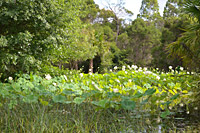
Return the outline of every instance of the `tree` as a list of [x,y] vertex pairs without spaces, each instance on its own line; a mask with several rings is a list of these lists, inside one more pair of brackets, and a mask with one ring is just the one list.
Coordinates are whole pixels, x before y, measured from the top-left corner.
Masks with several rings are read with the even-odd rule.
[[152,60],[152,56],[151,52],[153,47],[161,45],[160,44],[160,37],[161,33],[160,33],[159,29],[156,28],[153,23],[150,23],[140,18],[138,18],[131,23],[133,24],[129,26],[127,30],[128,35],[130,39],[130,42],[128,48],[131,51],[128,57],[129,61],[133,62],[135,64],[143,66],[150,65]]
[[41,69],[42,64],[61,61],[65,61],[69,60],[70,56],[75,56],[69,54],[75,46],[75,39],[78,35],[76,30],[81,27],[81,21],[79,21],[81,1],[77,0],[72,2],[66,2],[62,0],[33,0],[29,1],[25,0],[16,0],[16,2],[12,0],[2,0],[0,3],[0,21],[0,28],[0,73],[4,73],[2,78],[9,76],[14,76],[15,73],[21,72],[25,72],[36,71]]
[[184,0],[168,0],[166,3],[163,14],[163,18],[166,19],[164,18],[177,17],[181,14],[181,11],[183,7]]
[[191,15],[191,19],[192,23],[188,25],[181,37],[179,37],[177,41],[173,43],[171,43],[168,47],[168,49],[170,53],[170,55],[178,56],[182,58],[183,61],[185,66],[189,67],[189,68],[198,70],[200,67],[200,27],[200,1],[198,0],[186,0],[186,3],[184,4],[185,8],[184,6],[185,13],[187,13]]
[[161,18],[159,11],[159,6],[157,0],[142,0],[142,4],[140,10],[140,15],[139,13],[138,17],[143,19],[145,20],[154,21]]
[[191,22],[190,21],[187,14],[182,13],[183,5],[184,1],[182,0],[181,1],[175,0],[168,0],[166,3],[166,4],[163,16],[164,22],[164,24],[161,30],[162,32],[161,40],[161,44],[158,46],[154,47],[153,51],[152,52],[154,58],[153,61],[153,65],[154,67],[158,67],[162,69],[168,70],[168,66],[171,65],[173,65],[173,67],[182,66],[182,59],[178,56],[171,57],[173,56],[169,55],[167,47],[169,46],[169,44],[174,42],[177,41],[181,34],[185,32],[185,31],[186,25],[187,25]]
[[134,15],[133,14],[133,13],[124,7],[124,3],[125,4],[123,0],[119,0],[118,3],[112,3],[109,1],[107,1],[107,8],[112,11],[113,15],[113,21],[115,22],[116,30],[116,34],[115,41],[118,46],[118,37],[120,33],[121,18],[128,16]]

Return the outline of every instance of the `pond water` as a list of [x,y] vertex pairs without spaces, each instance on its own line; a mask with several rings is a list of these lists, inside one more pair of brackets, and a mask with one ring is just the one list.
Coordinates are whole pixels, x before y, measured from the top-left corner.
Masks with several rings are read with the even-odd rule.
[[[121,133],[142,133],[150,133],[148,132],[155,133],[193,133],[200,133],[200,112],[196,111],[192,111],[191,113],[187,111],[180,110],[173,115],[172,115],[164,119],[163,120],[162,118],[160,123],[158,123],[154,120],[151,120],[148,122],[145,120],[139,124],[143,123],[141,124],[144,126],[139,125],[139,127],[135,122],[134,124],[136,125],[129,126],[131,127],[127,130],[122,131]],[[144,119],[152,117],[151,116],[149,117],[144,118]]]

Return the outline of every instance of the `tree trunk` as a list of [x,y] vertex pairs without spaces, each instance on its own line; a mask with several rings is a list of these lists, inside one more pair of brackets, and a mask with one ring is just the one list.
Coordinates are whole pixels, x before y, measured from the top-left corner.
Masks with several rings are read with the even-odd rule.
[[60,61],[58,65],[60,70],[61,68],[62,70],[62,63]]
[[75,70],[78,70],[78,61],[74,61]]
[[89,68],[89,72],[93,73],[93,59],[90,59]]
[[117,28],[116,26],[117,30],[116,28],[117,32],[115,41],[117,46],[118,46],[118,41],[119,29],[119,20],[116,16],[115,20],[116,18],[116,24]]

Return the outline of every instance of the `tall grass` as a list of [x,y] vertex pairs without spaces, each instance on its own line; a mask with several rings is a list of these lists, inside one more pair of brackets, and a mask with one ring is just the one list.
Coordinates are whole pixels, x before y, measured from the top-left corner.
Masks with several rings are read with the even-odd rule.
[[[141,111],[139,112],[135,111],[131,111],[111,109],[102,109],[97,111],[96,107],[88,103],[84,103],[79,105],[73,104],[55,104],[51,106],[46,106],[38,104],[29,104],[21,103],[12,109],[9,109],[8,105],[3,105],[0,109],[0,131],[8,133],[23,132],[38,132],[36,133],[44,132],[53,133],[58,132],[75,133],[73,132],[82,133],[99,133],[118,132],[122,133],[131,132],[163,132],[167,131],[174,132],[181,131],[176,129],[176,127],[171,121],[166,119],[163,121],[158,122],[157,116],[149,115],[147,111]],[[185,127],[188,129],[180,129],[183,131],[194,131],[199,129],[190,127]]]

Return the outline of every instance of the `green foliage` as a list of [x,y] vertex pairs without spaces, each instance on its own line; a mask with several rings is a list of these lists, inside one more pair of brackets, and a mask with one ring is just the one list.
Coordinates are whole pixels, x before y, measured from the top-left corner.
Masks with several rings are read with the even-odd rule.
[[129,45],[127,49],[131,49],[131,53],[129,55],[128,59],[136,64],[144,66],[151,64],[152,59],[152,55],[151,52],[153,47],[160,45],[160,38],[161,34],[159,30],[159,29],[156,28],[153,23],[151,23],[147,22],[140,18],[138,18],[131,23],[133,24],[129,26],[127,30],[128,34],[129,37],[131,38],[130,41]]
[[163,14],[163,18],[165,19],[171,17],[179,17],[181,15],[181,11],[183,7],[184,0],[168,0],[166,3]]
[[200,5],[199,1],[195,1],[186,1],[184,10],[191,15],[192,15],[192,20],[190,24],[188,25],[187,26],[185,32],[181,35],[183,36],[179,37],[177,41],[173,43],[171,43],[168,47],[168,49],[171,55],[177,56],[177,55],[182,58],[184,65],[194,70],[196,69],[198,71],[200,65],[199,62],[200,62],[199,53],[200,46],[199,45],[199,31],[200,27],[199,20],[200,14],[199,5]]
[[171,107],[176,107],[178,104],[183,103],[187,105],[193,101],[191,96],[192,90],[198,83],[194,82],[200,79],[194,75],[188,75],[186,70],[165,73],[154,70],[150,71],[145,68],[137,68],[133,65],[132,67],[129,66],[126,70],[123,66],[123,70],[111,73],[99,74],[67,74],[62,76],[58,76],[53,78],[49,75],[46,75],[45,78],[35,75],[25,75],[13,81],[12,77],[8,79],[9,83],[0,83],[0,91],[1,105],[3,106],[9,104],[9,108],[11,109],[24,103],[31,104],[38,104],[38,102],[45,106],[49,106],[53,105],[57,103],[65,105],[66,104],[74,104],[78,105],[85,104],[89,104],[92,106],[96,106],[97,110],[102,109],[121,109],[133,111],[147,110],[151,108],[151,113],[156,113],[164,118],[170,113],[168,112],[161,112],[160,108],[163,110],[167,110]]
[[140,14],[138,16],[139,18],[143,18],[144,20],[155,21],[156,19],[160,19],[161,17],[159,12],[159,8],[158,1],[156,0],[142,0],[142,4],[140,10]]
[[78,17],[79,15],[80,2],[78,0],[73,2],[65,2],[61,0],[55,1],[44,0],[40,1],[31,1],[21,0],[16,2],[3,0],[1,3],[0,13],[0,19],[2,20],[0,23],[1,27],[0,34],[0,56],[1,60],[0,63],[0,72],[3,73],[3,78],[7,77],[10,75],[14,76],[15,73],[22,72],[22,73],[27,72],[34,71],[40,69],[41,63],[48,62],[53,62],[63,60],[61,61],[66,62],[72,53],[75,43],[76,43],[75,39],[79,31],[74,29],[80,28],[80,21]]

